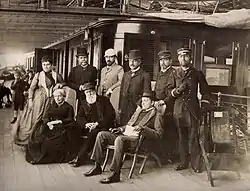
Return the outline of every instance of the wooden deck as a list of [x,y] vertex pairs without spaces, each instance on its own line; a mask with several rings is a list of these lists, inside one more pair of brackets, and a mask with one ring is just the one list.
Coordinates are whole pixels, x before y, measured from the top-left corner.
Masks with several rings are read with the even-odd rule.
[[250,173],[242,173],[242,178],[238,180],[235,172],[231,172],[213,171],[213,175],[215,179],[216,188],[211,188],[207,180],[206,172],[199,174],[195,174],[190,170],[186,170],[179,172],[174,171],[174,165],[167,165],[160,169],[156,168],[156,163],[149,161],[146,165],[143,175],[138,175],[138,168],[136,168],[132,179],[127,179],[129,170],[130,160],[126,161],[125,166],[122,171],[121,183],[116,183],[108,185],[103,185],[98,183],[99,180],[109,173],[106,172],[101,175],[88,178],[84,177],[82,173],[88,171],[91,166],[91,164],[76,168],[72,168],[67,164],[32,165],[26,162],[24,156],[24,151],[19,147],[12,143],[12,137],[11,133],[12,127],[10,123],[12,116],[12,109],[8,108],[9,109],[0,109],[0,191],[70,191],[96,191],[100,190],[105,191],[117,190],[118,191],[149,191],[153,190],[158,191],[164,190],[173,191],[175,190],[180,191],[206,191],[210,190],[217,191],[221,190],[234,191],[250,191]]

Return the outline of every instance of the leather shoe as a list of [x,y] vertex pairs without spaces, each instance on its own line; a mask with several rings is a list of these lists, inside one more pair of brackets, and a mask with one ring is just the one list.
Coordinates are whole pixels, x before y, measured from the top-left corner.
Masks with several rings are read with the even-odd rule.
[[9,123],[14,124],[16,122],[17,118],[18,117],[14,117],[12,121]]
[[91,170],[83,174],[87,177],[88,177],[100,174],[102,173],[102,170],[100,166],[94,166]]
[[81,166],[81,162],[79,158],[77,157],[72,160],[68,162],[72,167],[77,167]]
[[181,165],[183,164],[179,165],[174,169],[177,171],[183,170],[188,168],[188,165],[187,164]]
[[100,181],[101,184],[108,184],[113,183],[120,182],[120,174],[114,173],[113,174],[106,178],[101,180]]

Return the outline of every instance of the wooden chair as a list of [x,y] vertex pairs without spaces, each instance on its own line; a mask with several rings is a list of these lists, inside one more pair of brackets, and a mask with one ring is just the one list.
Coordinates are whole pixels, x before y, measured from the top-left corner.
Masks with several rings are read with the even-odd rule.
[[[128,177],[129,178],[131,178],[134,171],[135,166],[137,158],[143,158],[143,161],[139,171],[139,175],[140,174],[142,173],[147,160],[151,155],[156,161],[159,167],[161,168],[162,166],[159,158],[154,152],[150,151],[149,151],[145,148],[142,149],[141,147],[145,137],[141,135],[140,135],[138,139],[138,142],[136,148],[133,150],[128,151],[124,153],[123,158],[123,164],[127,156],[132,156],[133,158],[133,160]],[[108,145],[106,148],[106,154],[104,162],[102,167],[102,171],[104,171],[109,157],[110,150],[114,150],[115,149],[114,145]]]
[[[203,118],[203,122],[200,128],[200,141],[199,141],[201,149],[203,159],[204,159],[206,169],[209,182],[212,187],[214,186],[214,183],[211,170],[215,167],[215,170],[219,170],[236,171],[238,177],[240,177],[239,169],[241,168],[241,162],[243,155],[238,152],[238,148],[237,133],[236,135],[237,129],[234,123],[234,116],[231,109],[220,106],[216,106],[212,111],[205,113]],[[232,147],[232,152],[223,152],[217,153],[217,144],[226,144]],[[220,166],[215,165],[218,160],[234,161],[234,165]],[[209,136],[211,137],[210,150],[207,142],[207,138]],[[245,155],[247,152],[246,139],[245,141],[245,147]]]

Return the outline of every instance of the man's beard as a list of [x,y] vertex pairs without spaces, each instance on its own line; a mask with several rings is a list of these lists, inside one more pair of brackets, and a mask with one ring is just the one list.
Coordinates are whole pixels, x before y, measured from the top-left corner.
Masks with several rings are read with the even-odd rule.
[[86,96],[86,100],[88,104],[92,104],[96,102],[97,96],[95,93],[94,95]]

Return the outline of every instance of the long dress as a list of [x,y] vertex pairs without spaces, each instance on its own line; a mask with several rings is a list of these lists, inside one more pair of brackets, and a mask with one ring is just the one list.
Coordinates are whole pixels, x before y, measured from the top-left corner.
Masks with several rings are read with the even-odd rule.
[[[36,124],[32,133],[29,140],[26,151],[26,160],[31,163],[35,164],[42,163],[67,162],[75,153],[77,149],[77,145],[79,145],[80,137],[79,135],[80,129],[76,124],[74,120],[74,109],[69,103],[65,102],[61,106],[54,103],[49,106],[45,112],[43,118]],[[56,120],[60,120],[63,122],[60,124],[56,124],[51,131],[47,125],[47,123]]]
[[34,77],[30,86],[29,93],[29,98],[33,100],[33,106],[30,110],[27,102],[22,113],[18,119],[16,124],[13,126],[14,142],[18,145],[27,145],[28,143],[29,138],[34,128],[34,125],[39,121],[40,121],[46,108],[51,104],[52,91],[56,83],[63,83],[63,80],[61,76],[57,73],[53,71],[49,74],[43,71],[38,73],[37,73]]

